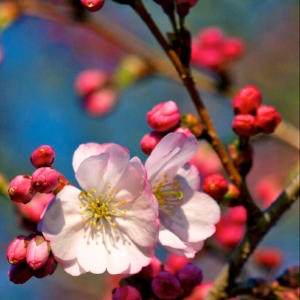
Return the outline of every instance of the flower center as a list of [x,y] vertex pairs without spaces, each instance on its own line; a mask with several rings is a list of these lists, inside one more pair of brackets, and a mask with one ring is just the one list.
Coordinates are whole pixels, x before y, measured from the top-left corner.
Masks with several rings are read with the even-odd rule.
[[90,193],[83,191],[80,192],[79,198],[81,202],[80,205],[80,213],[83,217],[83,221],[94,227],[98,226],[101,230],[104,226],[104,222],[107,221],[112,227],[116,227],[116,223],[114,222],[114,218],[122,215],[126,212],[126,208],[122,210],[118,207],[125,204],[124,200],[119,201],[115,200],[115,196],[119,192],[116,190],[111,191],[111,187],[108,183],[105,190],[101,193],[97,193],[96,189],[92,189]]
[[168,178],[167,174],[163,174],[163,179],[156,184],[152,186],[152,190],[159,204],[159,208],[171,215],[173,214],[172,208],[173,208],[182,203],[181,200],[183,197],[183,192],[179,189],[181,189],[181,187],[178,180],[176,179],[171,182],[168,179]]

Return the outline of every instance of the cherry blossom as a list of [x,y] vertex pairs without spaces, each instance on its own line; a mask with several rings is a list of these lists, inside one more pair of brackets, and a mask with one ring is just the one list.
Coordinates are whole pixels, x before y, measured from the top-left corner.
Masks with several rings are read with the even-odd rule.
[[153,192],[159,204],[159,214],[160,224],[159,241],[166,249],[175,254],[192,258],[202,247],[205,239],[211,236],[215,231],[215,224],[219,221],[220,215],[220,210],[218,205],[211,197],[204,193],[197,191],[200,187],[200,178],[196,167],[187,163],[197,152],[198,143],[194,135],[187,136],[181,133],[169,133],[157,145],[145,163],[145,167],[147,171],[148,177],[151,183]]
[[86,272],[91,272],[97,274],[107,271],[112,274],[119,274],[123,273],[130,274],[139,272],[141,268],[149,264],[154,254],[153,249],[158,237],[158,207],[147,179],[145,170],[140,160],[136,156],[129,161],[129,153],[127,149],[116,144],[102,144],[90,143],[80,145],[73,155],[73,166],[76,178],[82,190],[72,186],[68,185],[63,188],[49,205],[39,225],[44,236],[50,243],[51,249],[55,258],[70,275],[79,275]]

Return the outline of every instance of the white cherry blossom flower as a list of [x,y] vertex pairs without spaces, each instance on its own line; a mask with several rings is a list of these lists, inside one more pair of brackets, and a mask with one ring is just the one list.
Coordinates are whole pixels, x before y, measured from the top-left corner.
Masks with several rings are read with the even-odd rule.
[[39,226],[46,240],[50,241],[50,245],[55,258],[70,275],[79,275],[86,272],[90,272],[98,274],[107,271],[112,274],[119,274],[123,273],[130,274],[139,272],[141,268],[149,264],[153,255],[153,249],[158,237],[158,211],[157,202],[153,196],[143,165],[137,157],[130,159],[128,150],[116,144],[104,144],[88,143],[80,146],[75,152],[73,158],[73,166],[76,178],[82,190],[72,186],[65,186],[62,190],[49,205],[43,216]]
[[182,133],[168,133],[158,144],[154,149],[145,163],[149,181],[151,182],[153,192],[159,204],[159,214],[160,224],[159,241],[166,249],[175,254],[192,258],[202,247],[205,239],[211,236],[215,231],[215,224],[220,220],[220,209],[216,201],[206,194],[198,191],[200,187],[200,178],[196,167],[186,163],[193,157],[197,150],[198,146],[197,140],[193,135],[187,136]]

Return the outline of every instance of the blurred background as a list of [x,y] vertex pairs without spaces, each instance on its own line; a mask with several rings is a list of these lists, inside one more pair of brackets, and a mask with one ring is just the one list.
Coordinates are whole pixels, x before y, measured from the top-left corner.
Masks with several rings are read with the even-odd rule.
[[[28,159],[35,148],[43,144],[51,145],[56,151],[55,168],[62,173],[71,181],[75,182],[71,163],[74,150],[83,142],[115,142],[128,148],[132,156],[139,156],[143,161],[147,158],[140,149],[140,139],[150,130],[144,115],[157,103],[173,99],[183,112],[195,113],[194,107],[181,83],[158,72],[144,77],[117,91],[117,104],[108,114],[101,116],[91,115],[85,108],[85,104],[74,88],[74,81],[79,72],[89,69],[100,69],[110,74],[115,72],[124,58],[131,53],[103,32],[116,29],[114,25],[127,30],[146,43],[145,53],[152,49],[162,54],[159,46],[146,27],[130,7],[107,0],[102,10],[92,14],[92,18],[102,29],[98,31],[81,25],[77,22],[68,22],[25,5],[25,13],[20,13],[12,23],[2,28],[0,39],[0,146],[0,173],[10,180],[19,174],[31,174],[34,170]],[[206,26],[218,26],[223,29],[226,35],[238,37],[244,41],[246,50],[244,56],[230,66],[230,73],[234,87],[238,89],[250,84],[257,86],[262,91],[264,104],[275,106],[285,120],[295,128],[299,127],[299,2],[294,0],[244,0],[200,0],[190,13],[185,21],[193,36]],[[6,259],[5,254],[8,244],[19,234],[29,235],[28,231],[17,223],[14,205],[6,198],[0,195],[0,283],[1,299],[8,300],[67,299],[81,300],[86,299],[103,299],[106,282],[105,275],[86,274],[79,277],[72,277],[64,273],[60,267],[54,274],[41,280],[33,278],[23,285],[15,285],[8,280],[7,273],[10,266]],[[272,182],[278,194],[298,167],[298,135],[290,128],[289,143],[271,135],[258,138],[254,141],[254,165],[247,179],[254,197],[260,182]],[[284,262],[276,272],[280,272],[287,266],[299,263],[299,207],[297,202],[263,240],[262,245],[281,248],[285,255]],[[235,136],[231,129],[233,115],[230,104],[234,93],[220,94],[199,84],[199,89],[217,130],[225,144],[232,142]],[[146,0],[146,5],[164,33],[171,30],[168,20],[154,1]],[[210,258],[206,260],[201,257],[200,265],[203,269],[205,281],[212,280],[222,265],[222,261]],[[62,12],[68,12],[68,1],[38,1],[42,3],[60,6]],[[212,73],[196,68],[197,72],[204,72],[204,82],[214,80]],[[255,274],[259,271],[250,262],[246,268],[248,273]],[[159,248],[157,255],[163,260],[167,254]]]

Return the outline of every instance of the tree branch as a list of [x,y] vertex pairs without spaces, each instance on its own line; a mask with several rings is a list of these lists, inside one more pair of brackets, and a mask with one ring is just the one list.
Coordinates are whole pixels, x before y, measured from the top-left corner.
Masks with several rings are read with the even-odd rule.
[[208,295],[204,300],[222,300],[228,298],[230,289],[234,286],[234,282],[249,257],[259,243],[272,226],[274,226],[286,210],[290,208],[292,204],[296,201],[299,195],[300,188],[299,177],[299,172],[272,205],[257,219],[255,224],[248,228],[244,237],[244,238],[221,271]]

